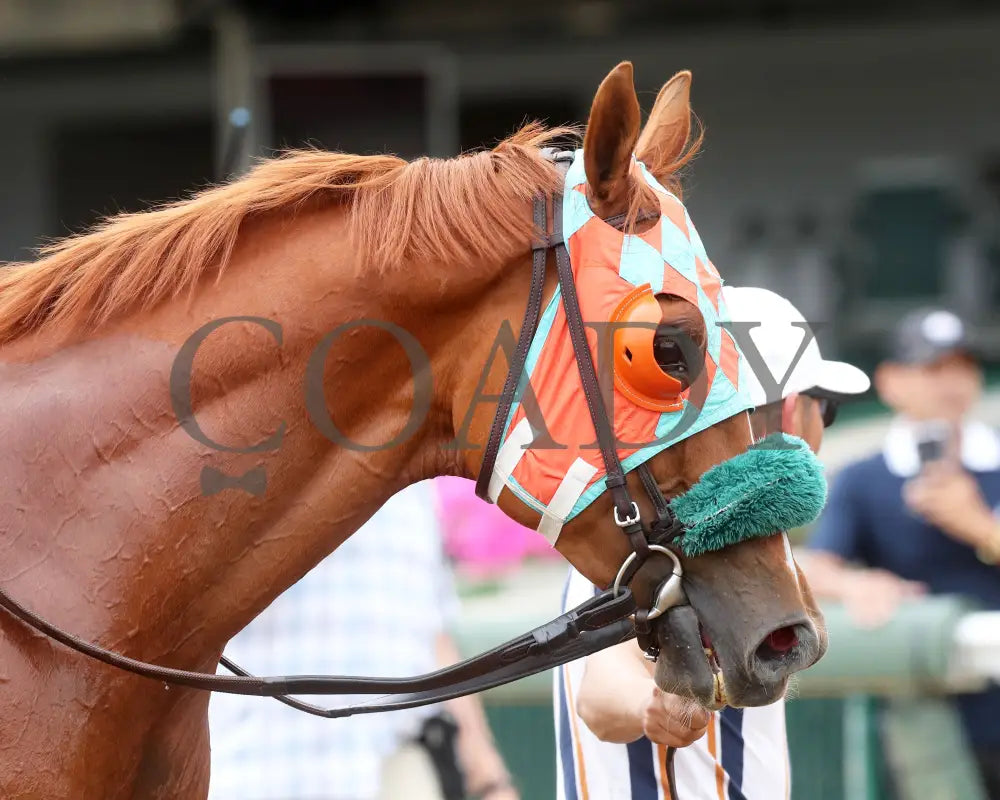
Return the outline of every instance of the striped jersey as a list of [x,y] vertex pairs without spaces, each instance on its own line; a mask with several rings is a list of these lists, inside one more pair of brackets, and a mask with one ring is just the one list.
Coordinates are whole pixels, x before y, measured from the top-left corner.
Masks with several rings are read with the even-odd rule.
[[[677,749],[673,757],[675,786],[671,788],[667,763],[670,749],[643,737],[626,745],[600,741],[577,714],[575,701],[584,671],[585,659],[581,659],[554,670],[554,702],[557,761],[557,800],[787,800],[790,796],[790,773],[783,700],[766,707],[738,709],[728,707],[712,714],[707,733],[688,747]],[[596,588],[575,570],[571,570],[564,595],[563,611],[580,604],[593,595]]]

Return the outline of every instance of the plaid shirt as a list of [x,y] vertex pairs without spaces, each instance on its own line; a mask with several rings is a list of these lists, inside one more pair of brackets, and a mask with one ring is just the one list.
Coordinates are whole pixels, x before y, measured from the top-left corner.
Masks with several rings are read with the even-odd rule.
[[[423,482],[398,493],[366,524],[329,557],[278,598],[228,644],[225,654],[255,674],[330,674],[374,676],[408,676],[436,670],[435,638],[451,624],[459,604],[444,556],[431,483]],[[418,731],[422,720],[435,711],[432,707],[329,720],[309,716],[268,698],[216,694],[211,701],[209,714],[212,743],[212,770],[210,796],[214,800],[368,800],[378,795],[382,760]],[[362,700],[354,697],[313,698],[305,700],[335,706]]]

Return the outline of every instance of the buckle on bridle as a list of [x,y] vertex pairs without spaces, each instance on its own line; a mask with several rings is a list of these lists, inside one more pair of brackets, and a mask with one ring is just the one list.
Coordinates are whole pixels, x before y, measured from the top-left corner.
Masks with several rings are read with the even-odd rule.
[[613,514],[616,525],[623,528],[638,523],[640,520],[640,512],[636,502],[632,500],[632,514],[623,520],[620,517],[617,505],[613,506]]

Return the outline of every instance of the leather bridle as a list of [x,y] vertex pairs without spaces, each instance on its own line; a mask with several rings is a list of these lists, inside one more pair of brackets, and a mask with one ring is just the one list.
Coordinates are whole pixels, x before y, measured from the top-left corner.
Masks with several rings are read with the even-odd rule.
[[[532,275],[527,306],[515,352],[503,387],[476,485],[477,496],[486,499],[506,424],[520,384],[524,379],[527,354],[539,324],[549,250],[554,250],[559,284],[569,332],[585,397],[605,469],[607,486],[612,496],[614,522],[628,539],[632,552],[621,567],[613,585],[616,593],[629,584],[642,564],[655,552],[668,556],[673,562],[671,578],[658,588],[653,605],[648,609],[637,609],[634,616],[635,628],[643,650],[654,660],[659,652],[651,637],[650,622],[683,599],[681,584],[682,571],[677,551],[668,546],[685,533],[645,463],[637,468],[643,486],[654,508],[655,519],[648,529],[644,526],[638,505],[631,497],[616,446],[616,440],[586,337],[569,255],[563,233],[563,194],[557,191],[552,198],[552,232],[533,246]],[[534,201],[533,216],[536,230],[546,231],[548,207],[544,196]],[[572,162],[575,154],[547,149],[543,152],[564,172]],[[627,223],[626,214],[604,219],[607,224],[621,229]],[[640,215],[635,221],[647,220],[650,215]]]
[[[274,697],[285,704],[314,715],[333,718],[426,705],[486,690],[576,660],[637,636],[644,651],[653,659],[658,654],[649,623],[668,609],[684,602],[679,555],[674,543],[685,532],[645,464],[636,468],[654,509],[655,518],[647,528],[629,491],[584,330],[568,252],[562,233],[562,192],[552,195],[552,232],[533,245],[532,272],[528,303],[514,356],[504,385],[477,482],[477,494],[484,496],[493,470],[507,418],[524,375],[525,358],[538,324],[543,298],[548,250],[554,250],[562,298],[579,370],[606,471],[608,488],[614,501],[613,517],[632,547],[611,588],[549,622],[487,652],[435,672],[408,678],[301,676],[254,677],[224,656],[220,663],[235,674],[231,677],[159,666],[116,653],[67,632],[29,610],[0,587],[0,605],[31,628],[80,653],[114,667],[170,685],[231,694]],[[654,554],[667,555],[673,562],[672,574],[659,588],[650,609],[637,609],[628,585],[644,562]],[[291,694],[326,695],[384,695],[369,703],[326,709],[291,698]],[[547,231],[548,197],[537,197],[532,213],[538,231]],[[563,170],[574,156],[549,150],[544,154]],[[605,221],[623,228],[625,219],[617,217]]]

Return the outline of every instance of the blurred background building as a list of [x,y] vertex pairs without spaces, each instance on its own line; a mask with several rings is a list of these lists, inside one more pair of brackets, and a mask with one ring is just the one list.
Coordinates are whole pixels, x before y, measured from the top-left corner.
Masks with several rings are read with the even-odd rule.
[[[81,229],[108,211],[135,210],[178,197],[216,180],[234,140],[229,117],[234,108],[249,108],[251,122],[236,150],[236,169],[281,147],[308,144],[352,151],[444,156],[493,143],[532,117],[555,124],[585,121],[596,85],[617,61],[630,59],[646,109],[664,81],[682,67],[694,71],[693,106],[707,129],[705,149],[689,171],[685,198],[713,259],[729,283],[766,286],[786,295],[816,323],[824,353],[870,367],[886,334],[908,308],[933,302],[949,305],[965,317],[980,345],[1000,359],[1000,7],[998,0],[554,0],[86,0],[0,0],[0,260],[27,260],[42,241]],[[880,676],[851,668],[813,684],[830,699],[802,701],[789,707],[797,798],[879,798],[879,764],[866,697],[890,686],[919,694],[942,686],[955,667],[946,657],[959,611],[938,605],[889,635],[824,663],[872,665],[871,647],[881,647],[891,663]],[[479,581],[466,594],[468,647],[494,643],[556,613],[564,566],[551,563],[502,581],[503,602]],[[525,785],[525,797],[545,797],[554,770],[546,678],[497,694],[490,712],[509,761]],[[877,417],[830,435],[828,463],[876,448],[883,430]],[[904,747],[911,774],[929,752],[950,759],[937,727],[936,748]],[[901,736],[932,729],[926,725],[900,723]],[[993,394],[987,418],[1000,423],[1000,402]]]
[[650,105],[660,84],[680,67],[695,71],[694,107],[707,127],[706,150],[691,169],[687,198],[710,253],[729,282],[762,284],[785,292],[811,319],[830,323],[819,337],[832,354],[870,360],[869,346],[905,308],[934,298],[963,312],[986,342],[1000,342],[1000,111],[994,99],[1000,74],[1000,6],[992,0],[561,0],[555,2],[408,0],[0,0],[0,170],[6,187],[0,202],[0,259],[23,259],[41,239],[81,228],[101,212],[137,208],[180,195],[215,178],[230,109],[244,105],[254,113],[245,151],[251,155],[306,142],[349,151],[447,155],[494,142],[529,117],[557,123],[584,121],[595,86],[611,65],[625,57],[635,62],[637,85]]

